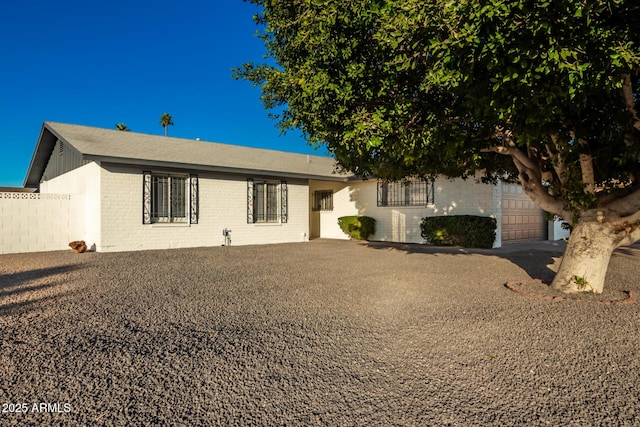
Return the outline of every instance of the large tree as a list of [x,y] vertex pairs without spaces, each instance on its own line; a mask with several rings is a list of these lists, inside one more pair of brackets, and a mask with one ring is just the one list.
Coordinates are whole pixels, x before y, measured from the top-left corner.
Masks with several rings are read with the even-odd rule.
[[640,240],[640,113],[638,109],[640,82],[640,5],[634,0],[249,0],[261,7],[256,19],[269,56],[276,61],[269,64],[246,63],[234,74],[260,85],[265,106],[275,111],[281,128],[300,128],[311,144],[325,144],[343,167],[361,175],[393,180],[410,175],[464,177],[482,173],[486,180],[515,179],[536,204],[574,226],[566,252],[552,286],[566,292],[589,291],[601,293],[612,250]]

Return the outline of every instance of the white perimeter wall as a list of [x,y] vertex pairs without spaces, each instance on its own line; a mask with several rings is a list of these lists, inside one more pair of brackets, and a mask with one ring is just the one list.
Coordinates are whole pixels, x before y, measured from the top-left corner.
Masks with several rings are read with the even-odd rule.
[[[472,178],[465,180],[437,179],[434,184],[434,203],[426,207],[377,207],[377,180],[352,182],[347,184],[318,181],[310,181],[310,199],[316,190],[334,190],[334,210],[330,212],[312,212],[310,222],[311,237],[348,238],[340,229],[337,223],[337,217],[348,215],[366,215],[376,219],[376,234],[370,240],[416,243],[423,243],[424,239],[421,236],[420,224],[423,217],[449,215],[472,215],[495,217],[500,226],[500,201],[501,197],[500,184],[496,186],[478,183]],[[495,246],[499,246],[500,242],[498,237]],[[501,235],[498,228],[497,236]]]
[[101,214],[102,218],[101,241],[97,248],[98,251],[118,251],[209,246],[220,246],[226,242],[222,233],[224,227],[231,230],[231,245],[240,245],[292,242],[298,242],[309,239],[309,228],[308,187],[305,181],[286,179],[288,190],[288,222],[283,224],[247,224],[247,187],[246,176],[231,177],[220,174],[211,174],[199,173],[199,217],[198,224],[142,224],[142,196],[143,183],[142,170],[124,167],[103,165],[102,180]]
[[72,240],[84,240],[90,250],[96,250],[100,243],[101,237],[101,227],[100,223],[101,207],[101,177],[102,169],[98,163],[92,162],[45,182],[41,183],[40,188],[40,193],[62,193],[66,192],[75,195],[81,196],[83,200],[83,204],[74,214],[75,221],[82,222],[84,231],[81,236],[75,238]]
[[75,240],[81,240],[84,233],[84,225],[82,216],[84,201],[82,195],[58,194],[14,193],[0,193],[0,254],[47,251],[69,249],[68,243]]

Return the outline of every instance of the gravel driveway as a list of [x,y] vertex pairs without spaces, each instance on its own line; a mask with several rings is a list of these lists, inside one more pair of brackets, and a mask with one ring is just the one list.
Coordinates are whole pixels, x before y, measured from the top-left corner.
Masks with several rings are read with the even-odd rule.
[[[392,245],[320,240],[307,243],[238,247],[224,247],[121,253],[85,253],[59,252],[0,256],[0,425],[75,425],[91,426],[186,425],[472,426],[545,425],[577,426],[640,425],[640,304],[608,305],[574,301],[550,302],[524,297],[504,288],[505,281],[551,275],[546,266],[559,254],[527,245],[475,252],[410,245]],[[606,288],[639,291],[640,256],[637,249],[627,249],[613,257]]]

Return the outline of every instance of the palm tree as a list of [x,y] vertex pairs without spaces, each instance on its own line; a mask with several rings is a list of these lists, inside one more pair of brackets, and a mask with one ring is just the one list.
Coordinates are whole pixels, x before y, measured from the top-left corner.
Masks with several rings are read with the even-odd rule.
[[164,113],[161,117],[160,121],[159,122],[163,127],[165,131],[165,136],[168,136],[168,126],[170,125],[174,125],[172,118],[168,113]]
[[117,130],[122,131],[130,131],[130,130],[127,125],[122,122],[119,123],[115,125],[115,127]]

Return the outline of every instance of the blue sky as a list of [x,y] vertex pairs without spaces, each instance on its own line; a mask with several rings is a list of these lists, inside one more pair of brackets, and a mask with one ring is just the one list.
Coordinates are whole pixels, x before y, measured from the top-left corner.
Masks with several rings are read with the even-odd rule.
[[116,0],[111,2],[26,0],[4,4],[0,19],[0,139],[3,149],[0,158],[0,186],[22,186],[43,121],[52,121],[109,128],[114,128],[116,123],[123,122],[133,131],[162,135],[164,130],[158,123],[163,112],[171,114],[175,125],[169,127],[169,135],[179,137],[304,153],[325,154],[325,149],[314,151],[296,131],[282,137],[260,102],[260,91],[248,82],[232,80],[231,69],[249,61],[262,62],[265,50],[261,40],[254,36],[257,28],[252,18],[258,8],[241,0],[132,1]]

